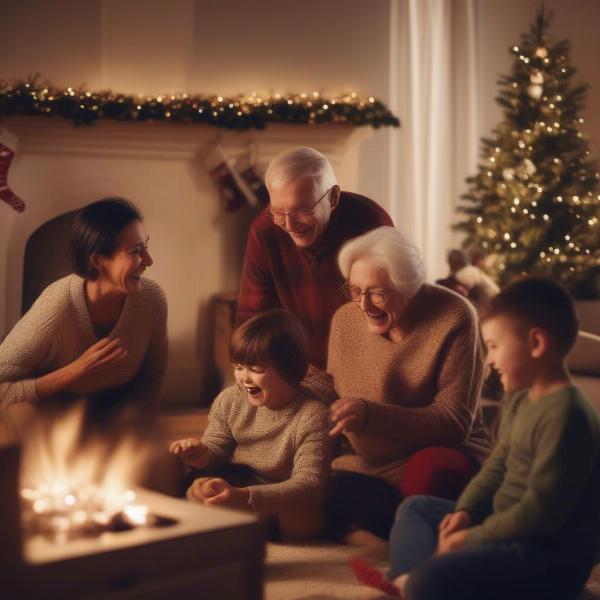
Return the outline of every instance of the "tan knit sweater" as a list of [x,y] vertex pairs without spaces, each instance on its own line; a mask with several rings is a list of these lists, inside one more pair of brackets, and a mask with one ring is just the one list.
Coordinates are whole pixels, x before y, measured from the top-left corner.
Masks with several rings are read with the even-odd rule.
[[333,469],[348,470],[382,477],[393,483],[397,482],[407,458],[418,449],[430,446],[454,447],[465,451],[478,460],[485,459],[491,447],[489,436],[483,425],[478,402],[483,370],[482,350],[475,311],[465,299],[444,288],[425,284],[406,308],[408,330],[403,340],[397,343],[368,331],[364,314],[351,302],[336,311],[331,326],[327,371],[333,375],[336,391],[340,397],[357,397],[368,401],[368,421],[364,432],[347,435],[356,454],[338,457],[333,464]]
[[330,442],[327,431],[328,421],[328,410],[323,404],[299,393],[289,404],[278,410],[253,406],[248,402],[245,391],[236,384],[222,391],[211,406],[208,425],[201,440],[210,450],[213,466],[226,463],[243,464],[252,468],[262,485],[250,486],[252,508],[259,513],[273,514],[320,507],[323,501],[330,463]]
[[[31,308],[14,327],[0,346],[0,407],[4,408],[15,402],[38,402],[35,382],[36,378],[65,366],[74,360],[98,340],[89,316],[84,295],[84,280],[76,275],[70,275],[51,284],[42,293]],[[108,338],[120,338],[122,346],[128,351],[127,356],[116,364],[99,370],[82,382],[86,394],[120,387],[127,383],[127,398],[144,409],[154,409],[158,401],[160,386],[166,368],[167,356],[166,317],[167,309],[165,296],[160,286],[148,279],[143,279],[143,289],[138,293],[127,296],[119,319]]]

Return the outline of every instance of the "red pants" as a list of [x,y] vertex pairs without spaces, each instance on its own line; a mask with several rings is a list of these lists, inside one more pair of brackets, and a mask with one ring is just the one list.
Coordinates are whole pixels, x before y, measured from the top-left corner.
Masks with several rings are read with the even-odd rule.
[[415,495],[429,495],[452,500],[456,500],[466,485],[478,470],[480,466],[475,461],[460,450],[444,447],[434,447],[425,448],[414,453],[405,466],[401,477],[397,485],[398,490],[403,498]]

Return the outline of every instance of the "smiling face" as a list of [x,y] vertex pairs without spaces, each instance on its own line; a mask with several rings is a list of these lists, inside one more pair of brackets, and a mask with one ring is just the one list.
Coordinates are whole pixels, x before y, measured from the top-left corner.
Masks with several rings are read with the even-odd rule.
[[[357,304],[365,317],[369,331],[374,334],[382,335],[389,334],[392,339],[403,336],[400,325],[402,314],[406,306],[406,300],[392,285],[389,276],[384,268],[368,259],[360,259],[353,262],[349,270],[348,287],[357,288],[363,293],[360,298],[360,302]],[[386,301],[376,306],[373,301],[374,296],[364,292],[383,292]]]
[[138,293],[142,289],[141,278],[146,268],[152,265],[153,261],[148,251],[148,237],[142,222],[138,220],[134,220],[125,227],[121,233],[115,250],[111,256],[95,255],[93,259],[98,275],[97,281],[104,289],[123,294]]
[[296,393],[295,388],[286,382],[273,367],[260,365],[233,364],[234,374],[237,383],[245,390],[248,401],[251,405],[258,407],[264,407],[274,410],[281,408],[289,403]]
[[531,387],[534,370],[534,359],[528,336],[512,319],[499,315],[485,320],[481,326],[483,338],[488,350],[487,362],[500,373],[502,383],[506,392],[510,393]]
[[[322,236],[328,224],[332,210],[337,204],[339,189],[336,185],[330,191],[322,190],[315,190],[313,179],[307,178],[291,181],[279,187],[269,190],[270,200],[270,210],[273,215],[281,217],[286,213],[285,222],[281,226],[291,238],[295,245],[300,248],[308,248],[314,245]],[[310,214],[314,210],[314,214]]]

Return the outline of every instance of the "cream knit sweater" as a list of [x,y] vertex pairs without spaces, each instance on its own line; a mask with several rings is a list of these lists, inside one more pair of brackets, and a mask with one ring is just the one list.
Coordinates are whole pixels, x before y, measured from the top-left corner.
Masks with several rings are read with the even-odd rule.
[[230,463],[247,465],[252,468],[262,485],[250,486],[252,508],[258,512],[268,514],[316,509],[322,505],[329,471],[330,455],[330,441],[328,435],[328,409],[320,402],[300,393],[285,407],[275,410],[264,407],[255,407],[248,402],[246,392],[236,384],[222,391],[211,406],[208,425],[201,440],[211,452],[212,466]]
[[334,316],[331,327],[328,358],[328,372],[333,375],[335,388],[339,397],[359,397],[368,402],[368,422],[363,432],[347,435],[356,454],[339,456],[333,463],[333,469],[353,471],[381,477],[393,483],[398,481],[404,464],[413,452],[429,446],[442,446],[460,448],[480,461],[486,457],[491,447],[489,436],[483,425],[478,401],[481,387],[483,363],[477,319],[474,309],[464,298],[444,288],[425,284],[406,308],[408,330],[403,340],[397,343],[369,331],[363,314],[352,302],[342,306]]
[[[35,382],[36,378],[69,364],[97,341],[87,308],[84,293],[84,279],[71,274],[49,285],[7,336],[0,346],[0,407],[4,408],[15,402],[38,402]],[[119,319],[108,337],[119,338],[128,355],[115,365],[97,371],[82,383],[86,394],[120,387],[127,383],[128,398],[145,411],[156,408],[167,359],[166,315],[167,311],[166,299],[160,285],[143,278],[143,289],[138,293],[127,296]]]

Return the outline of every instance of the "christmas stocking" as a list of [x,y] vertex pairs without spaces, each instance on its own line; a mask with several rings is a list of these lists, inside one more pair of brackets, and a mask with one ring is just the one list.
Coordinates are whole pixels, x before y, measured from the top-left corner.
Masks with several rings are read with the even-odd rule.
[[254,204],[259,204],[264,207],[269,203],[269,195],[266,187],[263,181],[259,176],[254,166],[249,166],[238,173],[253,195],[255,200]]
[[235,165],[235,173],[238,174],[240,186],[246,195],[248,202],[253,206],[265,207],[269,202],[269,195],[263,180],[259,175],[255,165],[257,156],[258,148],[256,144],[250,144],[246,153],[241,156],[237,161]]
[[14,156],[14,152],[6,145],[0,141],[0,199],[8,204],[18,212],[23,212],[25,209],[25,204],[8,186],[7,178],[10,165]]
[[207,159],[209,174],[214,184],[218,191],[219,195],[225,206],[226,212],[233,212],[239,210],[247,201],[246,197],[239,185],[233,170],[230,166],[229,161],[222,149],[219,146],[215,151],[211,153]]
[[0,200],[2,200],[14,208],[18,212],[23,212],[25,209],[25,204],[8,186],[8,171],[17,147],[17,138],[0,124]]

